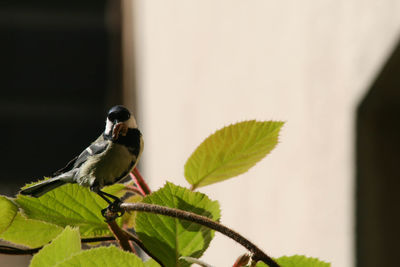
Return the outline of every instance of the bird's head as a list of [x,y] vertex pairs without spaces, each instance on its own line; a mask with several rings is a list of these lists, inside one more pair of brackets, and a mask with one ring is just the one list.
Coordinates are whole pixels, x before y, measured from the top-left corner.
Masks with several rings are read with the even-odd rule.
[[121,105],[118,105],[111,108],[108,113],[106,121],[106,126],[104,134],[107,136],[111,136],[113,140],[116,140],[120,135],[125,136],[129,128],[137,128],[136,120],[135,120],[134,116],[130,113],[128,109]]

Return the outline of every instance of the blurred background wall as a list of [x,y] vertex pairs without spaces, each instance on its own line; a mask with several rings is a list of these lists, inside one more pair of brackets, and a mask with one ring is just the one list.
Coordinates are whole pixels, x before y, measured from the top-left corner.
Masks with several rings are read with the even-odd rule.
[[[215,130],[230,123],[248,119],[268,120],[273,119],[286,121],[278,147],[264,160],[246,174],[223,183],[199,189],[220,202],[222,209],[222,221],[248,237],[272,255],[288,255],[302,253],[332,262],[334,266],[353,266],[355,262],[356,202],[355,135],[356,109],[396,45],[400,28],[400,3],[395,1],[272,1],[135,1],[131,7],[134,23],[137,78],[140,119],[146,142],[146,150],[142,166],[153,188],[161,187],[166,179],[184,185],[183,168],[185,161],[200,142]],[[231,241],[218,235],[203,259],[216,266],[229,266],[243,250]],[[370,256],[385,249],[384,242],[374,243],[378,239],[368,239],[368,232],[375,232],[383,240],[389,241],[376,229],[386,225],[373,223],[359,242],[360,248],[370,247],[359,253],[359,266],[379,266],[385,254]],[[373,207],[364,205],[360,227],[378,213],[367,212]],[[373,185],[360,196],[370,203],[379,203],[371,196]],[[375,185],[384,176],[376,170]],[[389,156],[380,153],[380,158]]]
[[[222,205],[222,222],[248,237],[272,256],[304,254],[332,262],[334,266],[395,266],[395,241],[399,238],[396,207],[400,202],[394,188],[398,188],[398,119],[400,99],[398,92],[400,61],[396,47],[400,31],[400,2],[394,0],[380,1],[262,1],[122,0],[118,1],[83,1],[78,3],[42,1],[31,5],[29,1],[15,1],[1,9],[0,26],[6,37],[0,48],[5,69],[1,94],[1,121],[7,140],[15,140],[3,145],[1,188],[3,193],[13,194],[25,182],[48,175],[78,153],[102,130],[105,112],[113,104],[122,102],[135,110],[145,139],[145,150],[140,169],[155,191],[168,180],[184,186],[188,185],[183,176],[183,164],[201,141],[217,129],[234,122],[249,119],[286,121],[278,146],[269,156],[244,175],[225,182],[200,189]],[[203,259],[215,266],[231,266],[237,256],[246,252],[239,246],[218,234]],[[23,167],[15,163],[21,150],[29,153]],[[36,135],[30,139],[23,137],[32,132]]]

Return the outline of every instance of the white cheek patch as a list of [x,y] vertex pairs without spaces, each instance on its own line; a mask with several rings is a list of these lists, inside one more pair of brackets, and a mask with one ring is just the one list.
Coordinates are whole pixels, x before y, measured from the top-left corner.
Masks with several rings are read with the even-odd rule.
[[105,133],[106,135],[110,135],[112,131],[113,127],[113,123],[107,118],[106,123]]
[[128,127],[129,128],[137,128],[137,124],[135,119],[133,115],[131,115],[131,116],[125,123]]

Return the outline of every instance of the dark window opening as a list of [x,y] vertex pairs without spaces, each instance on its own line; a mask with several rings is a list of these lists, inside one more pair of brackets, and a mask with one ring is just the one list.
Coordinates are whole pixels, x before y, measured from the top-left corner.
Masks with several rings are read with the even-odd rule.
[[90,1],[26,1],[19,0],[0,4],[0,30],[2,38],[0,45],[0,55],[2,67],[0,98],[0,120],[2,132],[0,193],[12,196],[26,183],[40,179],[63,167],[68,161],[78,154],[103,131],[106,111],[112,105],[121,101],[122,95],[120,71],[121,67],[121,32],[119,23],[112,23],[109,18],[120,18],[119,1],[94,0]]

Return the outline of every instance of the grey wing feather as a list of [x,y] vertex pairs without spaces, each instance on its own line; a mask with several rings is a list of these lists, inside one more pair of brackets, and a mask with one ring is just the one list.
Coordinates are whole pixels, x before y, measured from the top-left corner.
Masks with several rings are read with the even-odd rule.
[[75,168],[79,168],[87,159],[89,157],[94,155],[99,154],[106,150],[109,144],[110,143],[105,140],[104,140],[103,136],[100,136],[99,138],[88,147],[78,156],[77,156],[70,161],[68,163],[65,167],[59,170],[53,174],[53,177],[69,171]]

